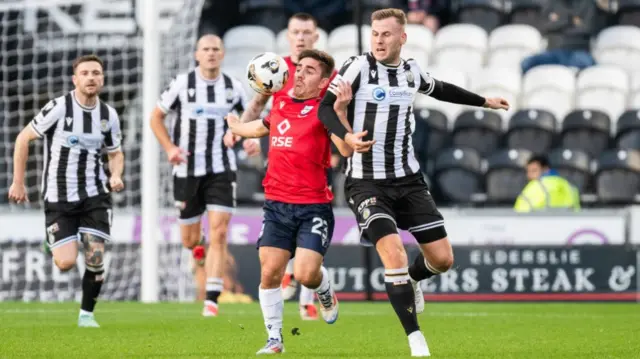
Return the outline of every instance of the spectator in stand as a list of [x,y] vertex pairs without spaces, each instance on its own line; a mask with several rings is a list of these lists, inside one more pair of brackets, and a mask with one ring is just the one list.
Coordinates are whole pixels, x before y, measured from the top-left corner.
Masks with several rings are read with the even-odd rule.
[[422,24],[434,33],[442,26],[446,25],[448,12],[448,1],[438,0],[408,0],[408,6],[407,19],[410,24]]
[[580,210],[580,204],[579,193],[576,187],[564,178],[559,175],[556,171],[550,168],[548,157],[541,155],[536,155],[529,160],[527,166],[527,176],[529,181],[517,199],[513,210],[519,212],[526,212],[541,211],[553,209],[576,210]]
[[540,30],[548,40],[547,51],[525,58],[521,64],[523,74],[535,66],[551,64],[561,65],[583,69],[596,64],[590,52],[590,38],[595,28],[596,14],[596,5],[594,1],[584,0],[554,0],[549,2],[543,13],[543,23]]
[[288,16],[290,16],[296,13],[310,13],[317,19],[318,27],[321,28],[327,32],[331,31],[337,27],[352,22],[351,14],[348,10],[346,1],[342,0],[284,0],[284,6]]

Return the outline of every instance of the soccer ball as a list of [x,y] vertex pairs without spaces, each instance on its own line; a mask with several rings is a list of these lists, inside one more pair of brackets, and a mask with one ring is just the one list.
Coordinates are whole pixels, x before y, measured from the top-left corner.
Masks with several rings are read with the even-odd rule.
[[266,95],[270,95],[278,91],[284,87],[289,77],[289,72],[287,62],[280,56],[271,52],[265,52],[253,58],[249,63],[247,69],[247,78],[252,89],[261,94]]

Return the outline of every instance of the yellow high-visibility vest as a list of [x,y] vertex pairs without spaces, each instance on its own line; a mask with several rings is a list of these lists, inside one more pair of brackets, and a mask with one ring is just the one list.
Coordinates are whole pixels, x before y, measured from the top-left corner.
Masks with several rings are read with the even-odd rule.
[[580,205],[579,192],[575,186],[562,177],[555,175],[545,175],[539,179],[530,181],[518,197],[514,206],[514,210],[518,212],[524,212],[541,211],[551,209],[555,209],[580,210]]

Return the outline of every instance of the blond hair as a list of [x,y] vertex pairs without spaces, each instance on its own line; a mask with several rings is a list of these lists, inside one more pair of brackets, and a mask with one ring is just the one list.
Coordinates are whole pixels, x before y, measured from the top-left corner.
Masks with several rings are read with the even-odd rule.
[[371,21],[382,20],[393,17],[397,20],[399,24],[403,26],[406,25],[407,21],[406,15],[403,10],[398,9],[394,8],[388,8],[386,9],[381,9],[376,11],[372,13],[371,17]]

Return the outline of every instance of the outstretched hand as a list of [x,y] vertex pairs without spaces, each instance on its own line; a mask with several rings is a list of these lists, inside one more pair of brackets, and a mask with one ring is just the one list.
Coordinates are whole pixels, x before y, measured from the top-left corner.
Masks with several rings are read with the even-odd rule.
[[368,152],[375,143],[375,140],[367,141],[363,141],[362,138],[367,135],[368,131],[364,130],[366,131],[355,133],[348,133],[345,137],[345,143],[351,147],[356,152],[361,153]]
[[507,100],[503,98],[497,97],[493,98],[486,98],[485,104],[482,107],[498,110],[500,109],[509,110],[510,106]]

